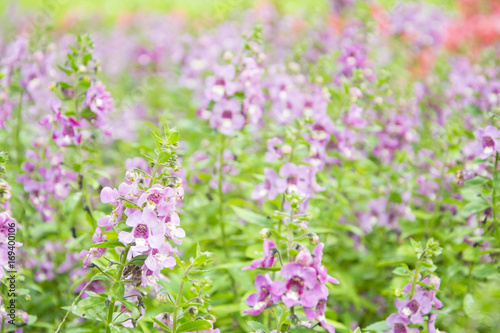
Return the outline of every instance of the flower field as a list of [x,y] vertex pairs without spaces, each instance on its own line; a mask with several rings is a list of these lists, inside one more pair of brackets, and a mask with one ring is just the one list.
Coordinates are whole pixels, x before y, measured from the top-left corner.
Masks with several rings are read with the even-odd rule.
[[0,8],[0,332],[112,332],[303,333],[308,332],[369,333],[499,333],[500,318],[500,0],[395,1],[391,0],[212,0],[132,1],[4,0]]

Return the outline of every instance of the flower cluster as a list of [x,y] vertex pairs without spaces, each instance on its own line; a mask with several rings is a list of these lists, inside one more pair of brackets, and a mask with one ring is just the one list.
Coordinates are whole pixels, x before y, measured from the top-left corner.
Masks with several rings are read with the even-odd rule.
[[265,199],[274,200],[278,194],[285,193],[296,193],[304,199],[312,197],[316,193],[325,190],[315,182],[316,169],[308,165],[297,165],[293,163],[285,163],[280,169],[278,174],[273,170],[269,168],[264,168],[265,181],[257,186],[252,193],[252,199],[261,201]]
[[29,195],[31,201],[42,218],[43,221],[52,221],[56,210],[52,200],[56,200],[56,202],[61,202],[67,197],[71,190],[71,185],[75,183],[78,177],[76,172],[68,170],[63,164],[63,155],[58,153],[52,153],[50,149],[40,139],[34,142],[34,148],[38,151],[30,150],[26,150],[26,157],[29,159],[23,164],[22,168],[25,173],[18,175],[17,181],[23,185],[24,189]]
[[[418,328],[410,328],[409,325],[416,324],[420,324],[424,323],[424,316],[427,316],[428,332],[445,332],[435,328],[435,322],[437,317],[437,313],[431,313],[432,310],[439,310],[442,306],[442,302],[435,296],[440,287],[440,279],[436,276],[431,275],[423,279],[419,284],[414,286],[412,282],[408,284],[402,289],[403,296],[405,296],[404,300],[395,299],[395,304],[398,312],[391,314],[387,319],[387,324],[393,328],[384,332],[389,333],[398,333],[400,332],[415,333],[421,332]],[[413,295],[410,294],[413,290]],[[423,285],[430,287],[423,287]]]
[[[123,244],[130,247],[127,259],[143,255],[147,256],[138,273],[134,272],[130,278],[139,280],[134,282],[143,286],[154,286],[157,292],[161,287],[157,280],[162,279],[161,270],[165,268],[172,269],[176,264],[173,254],[174,248],[165,238],[176,244],[182,244],[181,238],[185,237],[185,231],[180,227],[180,220],[176,210],[177,201],[182,200],[184,195],[183,187],[166,186],[159,184],[151,184],[150,179],[135,171],[130,170],[126,172],[125,181],[121,183],[117,190],[106,187],[101,191],[101,202],[113,205],[114,207],[112,214],[100,218],[95,232],[92,239],[95,244],[106,242],[106,237],[101,228],[107,231],[114,229],[118,223],[123,221],[131,230],[118,232],[118,240]],[[88,266],[94,258],[99,258],[106,253],[107,248],[99,247],[93,247],[89,250],[82,250],[80,255],[84,260],[84,267]]]
[[[328,275],[325,267],[322,262],[324,243],[319,243],[311,253],[307,248],[301,246],[294,260],[282,266],[280,270],[280,274],[283,280],[272,280],[269,274],[261,275],[257,275],[255,282],[256,293],[251,294],[247,299],[247,304],[253,308],[243,311],[252,315],[257,315],[270,306],[277,303],[281,300],[283,304],[290,308],[297,306],[304,308],[305,313],[309,321],[318,321],[327,331],[331,333],[335,331],[332,325],[327,323],[325,317],[326,302],[329,294],[328,289],[325,284],[328,282],[339,284],[338,280]],[[252,265],[242,269],[268,268],[272,267],[276,261],[276,254],[278,251],[273,242],[264,238],[264,258],[255,260]]]

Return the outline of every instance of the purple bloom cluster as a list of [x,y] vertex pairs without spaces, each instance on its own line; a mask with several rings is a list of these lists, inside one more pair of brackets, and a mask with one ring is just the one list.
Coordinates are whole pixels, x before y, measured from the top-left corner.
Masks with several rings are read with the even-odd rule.
[[[305,247],[302,246],[294,260],[282,266],[280,270],[280,275],[283,280],[272,280],[269,274],[261,275],[256,276],[255,285],[257,292],[250,295],[246,300],[248,305],[253,307],[243,312],[253,315],[257,315],[270,306],[277,303],[281,300],[287,307],[292,308],[295,306],[303,307],[307,317],[311,321],[317,320],[327,331],[331,333],[335,331],[334,327],[326,322],[325,315],[326,304],[329,293],[328,288],[324,285],[328,282],[339,284],[338,280],[328,275],[326,268],[322,265],[322,261],[324,244],[320,242],[314,249],[312,253]],[[277,251],[274,242],[264,238],[264,258],[255,260],[250,266],[243,268],[245,270],[262,267],[266,268],[273,267],[276,261],[275,255]]]
[[24,189],[29,195],[31,201],[44,221],[52,221],[55,209],[51,199],[61,203],[68,195],[71,189],[71,184],[77,180],[78,174],[67,169],[63,164],[63,158],[62,154],[56,153],[52,153],[49,148],[40,140],[36,140],[33,146],[38,151],[30,150],[26,150],[26,157],[29,159],[23,164],[22,168],[25,174],[18,175],[17,181],[23,185]]
[[287,192],[288,193],[296,193],[305,199],[312,197],[317,192],[325,190],[315,182],[316,169],[311,166],[305,165],[297,165],[293,163],[286,163],[279,169],[279,175],[273,170],[269,168],[264,168],[265,181],[257,186],[252,193],[252,199],[261,201],[267,198],[269,200],[274,200],[278,194]]
[[416,333],[420,332],[418,328],[412,328],[408,325],[417,324],[421,324],[425,322],[424,316],[428,315],[428,332],[436,332],[435,325],[437,314],[429,312],[442,308],[442,303],[436,296],[436,290],[439,290],[440,280],[437,276],[428,276],[420,282],[433,288],[433,289],[423,287],[419,284],[413,287],[414,295],[410,295],[412,288],[412,283],[407,284],[402,290],[405,297],[402,301],[398,299],[394,300],[398,312],[391,314],[387,319],[387,324],[393,328],[383,332],[390,333]]
[[[94,243],[101,243],[107,240],[101,228],[109,231],[115,228],[122,220],[131,230],[118,232],[118,240],[125,245],[131,246],[128,255],[128,259],[143,255],[147,255],[141,270],[140,284],[144,287],[148,285],[154,287],[157,292],[161,287],[158,280],[163,278],[160,272],[163,268],[173,268],[176,264],[173,254],[175,248],[165,239],[167,238],[177,245],[182,243],[181,238],[185,237],[185,231],[180,227],[180,220],[176,210],[177,202],[183,199],[184,191],[182,187],[164,186],[160,184],[150,184],[150,179],[130,169],[125,176],[125,181],[121,183],[117,190],[106,187],[101,191],[101,201],[114,206],[113,212],[109,215],[103,217],[98,220],[98,226],[93,236]],[[106,248],[93,247],[89,250],[82,250],[80,255],[84,260],[84,267],[88,266],[93,258],[99,258],[106,253]],[[124,202],[125,201],[139,208],[125,207]]]

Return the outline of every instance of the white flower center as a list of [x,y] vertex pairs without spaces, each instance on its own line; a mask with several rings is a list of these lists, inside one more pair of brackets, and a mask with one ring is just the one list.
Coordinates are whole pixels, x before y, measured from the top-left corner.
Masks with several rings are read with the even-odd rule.
[[213,93],[219,96],[223,96],[225,93],[225,87],[222,85],[214,85],[212,89]]
[[410,308],[409,307],[405,307],[402,311],[404,315],[408,316],[412,314],[412,312]]

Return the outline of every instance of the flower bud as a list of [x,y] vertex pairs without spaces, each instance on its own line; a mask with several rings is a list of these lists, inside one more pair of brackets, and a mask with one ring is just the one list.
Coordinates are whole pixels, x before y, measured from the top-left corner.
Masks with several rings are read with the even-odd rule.
[[290,145],[286,144],[285,144],[283,145],[282,145],[281,149],[284,155],[285,154],[290,154],[292,149]]
[[403,291],[400,289],[395,289],[394,293],[396,297],[401,297],[403,295]]
[[10,191],[6,190],[0,192],[0,203],[5,203],[5,202],[10,200],[11,199],[11,195]]
[[3,189],[8,189],[9,187],[8,183],[4,180],[0,180],[0,190]]
[[192,317],[196,317],[198,313],[198,309],[194,306],[190,306],[189,308],[188,306],[187,313]]
[[231,62],[233,58],[233,56],[234,56],[232,52],[228,50],[227,50],[223,53],[223,57],[224,61],[229,62]]
[[264,228],[260,231],[261,232],[259,233],[262,239],[271,237],[271,232],[269,228]]
[[164,303],[168,301],[169,297],[168,293],[166,292],[161,292],[157,294],[156,298],[159,302]]
[[304,231],[306,231],[308,227],[308,224],[306,222],[302,221],[301,221],[299,225],[299,230]]
[[126,171],[125,175],[125,179],[131,182],[134,182],[136,180],[137,176],[136,172],[132,169],[130,169]]
[[306,249],[302,249],[297,255],[295,261],[305,267],[306,267],[310,266],[313,262],[313,258],[310,252]]
[[314,246],[318,244],[319,244],[320,240],[319,236],[317,234],[313,233],[309,233],[308,236],[310,244]]

